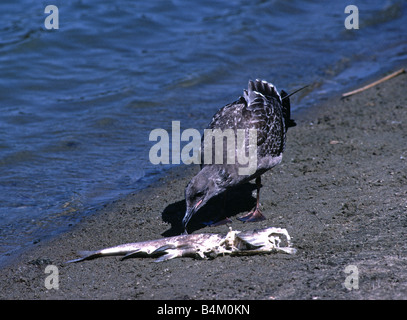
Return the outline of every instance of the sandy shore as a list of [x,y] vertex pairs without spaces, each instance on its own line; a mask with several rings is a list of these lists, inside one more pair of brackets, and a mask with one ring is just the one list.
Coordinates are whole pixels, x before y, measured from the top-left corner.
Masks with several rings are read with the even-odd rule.
[[[261,196],[263,211],[268,219],[260,223],[243,224],[235,218],[248,211],[256,202],[251,192],[256,188],[253,183],[232,194],[227,203],[234,230],[246,230],[269,226],[287,228],[298,251],[296,255],[275,254],[245,257],[219,257],[213,260],[176,259],[158,264],[147,258],[121,261],[116,257],[109,257],[67,265],[63,262],[76,257],[77,250],[92,250],[125,243],[159,238],[177,233],[185,209],[184,188],[198,168],[184,167],[174,171],[155,185],[139,193],[105,206],[101,211],[59,237],[44,243],[40,242],[29,252],[24,253],[16,262],[0,271],[0,299],[407,299],[407,74],[403,74],[364,92],[342,100],[338,98],[301,114],[294,114],[298,125],[288,131],[287,147],[282,164],[263,176]],[[43,283],[48,275],[44,272],[47,265],[56,265],[59,273],[59,289],[48,290]],[[344,270],[349,266],[356,266],[358,273],[358,289],[349,290],[343,285],[348,274]],[[227,226],[200,229],[194,232],[227,232]]]

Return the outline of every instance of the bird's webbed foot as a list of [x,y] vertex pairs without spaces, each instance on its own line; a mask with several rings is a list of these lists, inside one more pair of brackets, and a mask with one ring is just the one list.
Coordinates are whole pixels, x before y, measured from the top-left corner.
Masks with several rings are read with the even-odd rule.
[[227,218],[216,221],[212,221],[206,222],[204,224],[211,227],[214,227],[226,224],[232,223],[232,220],[230,218],[226,217]]
[[237,218],[239,220],[243,222],[255,222],[262,221],[266,219],[259,209],[259,207],[257,207],[251,211],[247,214],[241,217]]

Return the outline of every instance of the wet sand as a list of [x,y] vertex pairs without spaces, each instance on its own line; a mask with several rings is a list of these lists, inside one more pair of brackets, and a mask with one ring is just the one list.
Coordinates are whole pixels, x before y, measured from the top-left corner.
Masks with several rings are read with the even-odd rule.
[[[77,250],[93,250],[129,242],[143,241],[177,234],[185,208],[184,188],[198,168],[185,166],[174,170],[154,185],[141,192],[107,205],[97,213],[57,238],[46,242],[40,242],[9,266],[0,270],[0,299],[267,299],[407,299],[407,73],[397,77],[361,93],[342,100],[337,97],[322,105],[293,116],[299,125],[289,130],[287,145],[282,164],[263,175],[261,195],[262,210],[267,219],[263,222],[243,224],[235,218],[253,208],[255,201],[254,182],[245,186],[228,196],[226,213],[231,216],[233,229],[247,230],[269,226],[287,228],[298,251],[296,255],[276,254],[239,257],[219,257],[213,260],[197,260],[181,258],[159,263],[147,258],[138,258],[121,261],[116,257],[108,257],[67,265],[65,261],[76,258]],[[44,286],[46,265],[56,265],[59,273],[59,290],[49,289]],[[347,277],[357,273],[344,273],[348,266],[358,271],[358,288],[348,289],[344,284]],[[226,233],[227,225],[202,228],[197,222],[193,228],[197,232]],[[219,211],[218,203],[214,203],[207,209],[213,213]]]

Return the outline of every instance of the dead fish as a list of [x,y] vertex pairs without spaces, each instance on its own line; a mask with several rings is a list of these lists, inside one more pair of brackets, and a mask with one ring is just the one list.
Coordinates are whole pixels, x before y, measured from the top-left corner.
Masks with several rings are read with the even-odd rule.
[[123,256],[121,260],[134,257],[156,257],[156,262],[164,261],[179,257],[191,257],[197,259],[212,259],[220,255],[249,255],[276,252],[283,252],[289,254],[294,254],[297,250],[291,247],[291,239],[286,229],[270,227],[270,228],[242,232],[230,230],[225,236],[207,233],[201,234],[182,235],[142,242],[124,244],[95,251],[83,251],[79,252],[81,257],[66,262],[71,263],[89,260],[104,256]]

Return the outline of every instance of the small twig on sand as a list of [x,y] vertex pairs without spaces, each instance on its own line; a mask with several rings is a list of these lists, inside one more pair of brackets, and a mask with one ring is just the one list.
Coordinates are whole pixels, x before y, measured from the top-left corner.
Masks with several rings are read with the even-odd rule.
[[376,85],[388,80],[401,74],[405,72],[405,69],[403,68],[399,70],[374,82],[361,88],[355,90],[342,94],[342,98],[344,98],[352,95],[366,90]]

